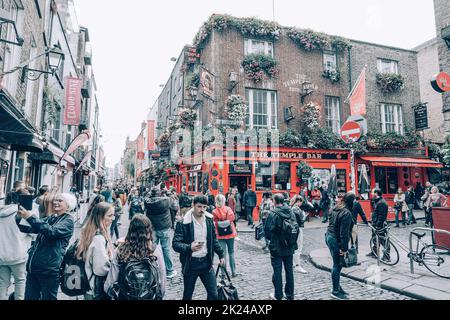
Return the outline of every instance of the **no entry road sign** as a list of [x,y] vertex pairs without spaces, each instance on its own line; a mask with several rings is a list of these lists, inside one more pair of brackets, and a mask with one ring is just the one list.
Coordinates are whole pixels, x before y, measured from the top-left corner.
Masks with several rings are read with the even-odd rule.
[[362,129],[360,125],[356,122],[352,121],[348,121],[342,126],[341,131],[341,138],[347,143],[357,142],[361,137],[362,135]]

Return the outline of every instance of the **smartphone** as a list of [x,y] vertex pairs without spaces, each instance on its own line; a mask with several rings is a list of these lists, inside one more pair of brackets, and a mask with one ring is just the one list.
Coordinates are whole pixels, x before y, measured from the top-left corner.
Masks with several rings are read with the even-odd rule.
[[199,241],[198,240],[198,245],[199,243],[202,247],[205,243],[206,242]]
[[25,209],[25,210],[30,211],[32,210],[33,204],[33,196],[31,195],[19,195],[19,200],[18,198],[19,205]]

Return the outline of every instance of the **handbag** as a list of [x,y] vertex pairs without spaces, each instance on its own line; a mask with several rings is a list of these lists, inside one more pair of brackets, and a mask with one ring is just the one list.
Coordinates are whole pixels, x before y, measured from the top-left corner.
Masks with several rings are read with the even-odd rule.
[[218,266],[216,273],[216,279],[220,270],[222,270],[221,278],[217,285],[218,299],[224,301],[228,301],[239,300],[238,294],[237,290],[232,283],[229,275],[225,267]]
[[[228,213],[226,213],[226,219],[218,222],[217,227],[218,225],[218,235],[221,236],[227,236],[233,234],[232,226],[230,221],[228,219]],[[217,209],[222,213],[220,208]]]
[[255,227],[255,238],[257,241],[261,240],[264,236],[264,229],[263,224],[259,224],[259,225]]
[[351,238],[351,247],[345,254],[345,255],[340,257],[340,263],[342,267],[347,268],[358,265],[357,252],[353,242],[353,238]]

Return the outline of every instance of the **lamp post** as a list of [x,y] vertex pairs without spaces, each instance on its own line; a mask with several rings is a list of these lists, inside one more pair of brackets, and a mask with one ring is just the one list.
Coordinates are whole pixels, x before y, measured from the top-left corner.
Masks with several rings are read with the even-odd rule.
[[33,81],[38,80],[42,74],[48,74],[55,75],[56,71],[60,69],[62,61],[64,60],[64,54],[59,46],[55,45],[53,48],[46,50],[45,54],[46,56],[46,63],[48,67],[48,70],[44,70],[30,69],[27,65],[23,67],[21,81],[23,82],[27,79]]

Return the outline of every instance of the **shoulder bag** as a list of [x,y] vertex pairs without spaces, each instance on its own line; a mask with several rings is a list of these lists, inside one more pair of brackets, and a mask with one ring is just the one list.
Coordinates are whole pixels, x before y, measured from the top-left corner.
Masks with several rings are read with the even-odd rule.
[[[222,220],[217,222],[218,230],[218,235],[221,236],[225,236],[232,235],[233,233],[231,222],[228,219],[228,212],[226,212],[226,216],[225,220]],[[222,216],[222,209],[223,208],[217,208],[218,212],[220,212]]]

